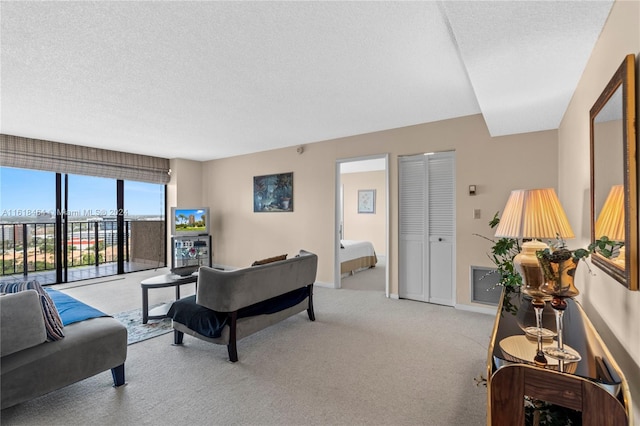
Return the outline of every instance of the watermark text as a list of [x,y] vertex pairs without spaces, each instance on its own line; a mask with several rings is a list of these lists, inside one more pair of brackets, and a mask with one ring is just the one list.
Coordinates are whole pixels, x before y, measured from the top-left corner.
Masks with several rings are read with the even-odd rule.
[[125,209],[84,209],[80,210],[40,209],[3,209],[0,216],[7,217],[35,217],[42,216],[53,217],[57,215],[71,217],[102,217],[109,216],[128,215],[128,211]]

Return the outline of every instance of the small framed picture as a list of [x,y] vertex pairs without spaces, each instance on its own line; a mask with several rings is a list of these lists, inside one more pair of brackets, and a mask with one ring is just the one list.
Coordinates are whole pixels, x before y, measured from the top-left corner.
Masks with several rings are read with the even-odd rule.
[[376,190],[372,189],[366,190],[358,190],[358,213],[375,213],[375,198]]

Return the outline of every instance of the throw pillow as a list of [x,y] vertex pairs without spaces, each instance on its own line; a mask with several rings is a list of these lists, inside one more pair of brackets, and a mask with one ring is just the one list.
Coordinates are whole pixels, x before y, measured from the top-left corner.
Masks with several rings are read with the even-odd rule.
[[283,254],[283,255],[276,256],[260,260],[253,262],[251,266],[257,266],[266,264],[287,259],[287,254]]
[[54,303],[48,294],[36,280],[31,280],[33,281],[5,283],[0,284],[0,292],[7,293],[15,293],[26,290],[34,290],[39,294],[42,307],[42,309],[47,335],[47,340],[52,341],[60,340],[64,337],[63,328],[64,326]]

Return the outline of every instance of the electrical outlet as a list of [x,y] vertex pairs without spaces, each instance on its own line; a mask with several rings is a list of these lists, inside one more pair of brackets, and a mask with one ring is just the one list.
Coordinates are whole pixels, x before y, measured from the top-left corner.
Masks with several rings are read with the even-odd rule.
[[473,218],[476,219],[480,219],[481,217],[481,210],[479,209],[474,209],[473,212]]

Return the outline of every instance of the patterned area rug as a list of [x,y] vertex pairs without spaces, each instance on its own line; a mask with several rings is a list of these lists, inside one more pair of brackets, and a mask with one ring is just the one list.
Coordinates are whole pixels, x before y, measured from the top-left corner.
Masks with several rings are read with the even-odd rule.
[[126,326],[128,334],[128,345],[129,345],[155,337],[168,333],[172,331],[171,322],[171,318],[157,319],[149,319],[147,324],[142,324],[142,314],[141,309],[135,309],[133,310],[114,314],[113,317],[117,319]]

